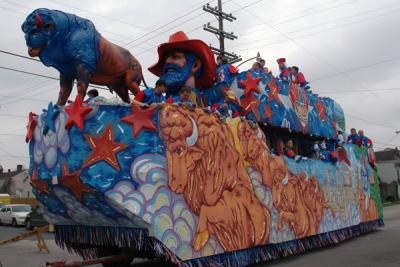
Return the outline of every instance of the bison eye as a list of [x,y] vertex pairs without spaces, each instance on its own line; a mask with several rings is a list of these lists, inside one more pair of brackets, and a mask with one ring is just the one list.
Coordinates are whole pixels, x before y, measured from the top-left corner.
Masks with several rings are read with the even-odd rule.
[[176,150],[176,153],[179,157],[183,156],[183,155],[185,151],[185,149],[181,146]]

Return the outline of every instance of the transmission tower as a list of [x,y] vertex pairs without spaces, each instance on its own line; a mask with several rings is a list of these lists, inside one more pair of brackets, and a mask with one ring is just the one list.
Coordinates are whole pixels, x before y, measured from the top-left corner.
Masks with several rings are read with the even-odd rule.
[[231,13],[229,14],[222,12],[222,0],[218,0],[218,7],[211,7],[208,3],[203,6],[203,10],[216,16],[218,20],[218,28],[211,26],[211,23],[204,24],[204,30],[215,34],[219,41],[219,49],[214,47],[210,45],[210,47],[214,54],[223,56],[227,59],[229,63],[233,64],[242,60],[240,56],[239,56],[234,53],[229,53],[225,51],[225,42],[224,44],[225,39],[234,40],[238,38],[233,32],[229,33],[229,32],[224,31],[224,26],[223,24],[224,20],[231,22],[237,19]]

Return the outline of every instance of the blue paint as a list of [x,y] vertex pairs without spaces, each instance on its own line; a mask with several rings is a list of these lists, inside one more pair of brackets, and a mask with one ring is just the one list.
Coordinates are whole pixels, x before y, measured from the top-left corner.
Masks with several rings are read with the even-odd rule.
[[44,126],[43,130],[43,134],[46,135],[50,129],[53,133],[56,133],[55,120],[57,117],[59,113],[59,111],[55,109],[53,104],[50,102],[47,110],[43,110],[45,113],[43,117]]
[[[55,10],[51,10],[44,8],[40,8],[35,10],[30,14],[22,25],[22,30],[24,31],[26,43],[28,47],[37,48],[42,48],[39,57],[43,64],[56,68],[61,74],[71,78],[76,76],[76,67],[82,64],[91,75],[96,67],[100,56],[98,47],[100,36],[92,22],[88,20],[75,15]],[[39,14],[43,25],[40,29],[37,25],[36,14]],[[46,29],[46,24],[53,25],[51,29]]]

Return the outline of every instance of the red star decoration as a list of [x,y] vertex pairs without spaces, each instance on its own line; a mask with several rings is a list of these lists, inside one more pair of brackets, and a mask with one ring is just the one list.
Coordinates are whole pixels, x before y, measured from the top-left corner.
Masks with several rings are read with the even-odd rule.
[[244,87],[244,94],[245,96],[250,94],[252,92],[260,93],[260,91],[258,87],[259,82],[263,79],[262,77],[258,78],[253,78],[249,72],[247,72],[246,75],[246,80],[240,81],[237,83],[240,85],[243,87]]
[[36,124],[37,126],[36,114],[32,112],[30,112],[29,115],[29,120],[27,128],[26,140],[25,138],[26,143],[28,143],[33,138],[33,134]]
[[44,193],[50,194],[50,193],[48,189],[48,183],[38,178],[36,173],[36,169],[33,169],[32,175],[31,178],[31,185],[35,187],[36,191],[41,194]]
[[280,104],[282,104],[279,98],[279,93],[281,89],[276,83],[274,78],[273,78],[269,81],[268,86],[270,90],[268,94],[268,102],[271,102],[273,100],[277,101]]
[[258,108],[259,102],[260,101],[256,98],[251,94],[241,99],[241,105],[243,109],[245,114],[252,112],[255,114],[257,120],[260,121],[260,116]]
[[81,97],[78,94],[75,99],[75,101],[72,106],[65,107],[65,111],[68,115],[68,120],[66,123],[65,128],[67,129],[71,128],[74,123],[82,132],[84,125],[84,119],[85,115],[91,112],[93,108],[83,106]]
[[318,101],[315,105],[315,107],[317,110],[318,114],[318,118],[324,120],[326,120],[325,107],[325,106],[320,100],[319,98]]
[[83,193],[93,193],[94,191],[90,188],[81,182],[80,177],[80,175],[81,171],[77,171],[72,173],[69,173],[68,167],[66,163],[64,161],[62,164],[62,177],[59,177],[58,180],[59,183],[70,189],[79,201],[82,201]]
[[272,112],[270,104],[268,102],[268,104],[264,109],[264,118],[268,118],[269,121],[272,122],[273,112]]
[[142,129],[148,129],[146,130],[156,131],[156,127],[153,122],[152,120],[156,107],[141,108],[137,105],[133,105],[131,115],[126,116],[120,119],[120,121],[132,125],[132,132],[134,137],[137,138]]
[[110,123],[104,131],[100,137],[85,135],[85,137],[92,149],[92,152],[86,160],[84,166],[86,167],[95,163],[99,161],[104,160],[117,170],[121,170],[120,169],[117,159],[116,154],[127,147],[128,145],[114,142],[114,134],[112,128],[112,123]]

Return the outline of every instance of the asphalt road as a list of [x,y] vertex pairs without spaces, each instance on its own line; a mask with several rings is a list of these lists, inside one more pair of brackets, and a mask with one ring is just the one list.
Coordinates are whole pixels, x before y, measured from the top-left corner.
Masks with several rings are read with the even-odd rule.
[[[395,206],[384,208],[385,222],[385,227],[357,238],[352,239],[340,244],[333,246],[315,250],[309,252],[272,262],[253,265],[252,267],[274,266],[277,267],[350,267],[396,267],[400,266],[400,205]],[[60,249],[55,245],[52,234],[45,233],[44,237],[50,250],[50,254],[38,252],[35,237],[15,243],[0,247],[0,261],[4,267],[36,267],[41,266],[48,261],[57,261],[65,258],[72,261],[81,259],[77,256],[69,253]],[[0,240],[3,240],[25,231],[25,228],[14,228],[7,226],[0,226]],[[165,264],[159,263],[140,261],[134,261],[131,267],[140,267],[165,266]],[[92,265],[95,267],[99,267],[102,265]]]

